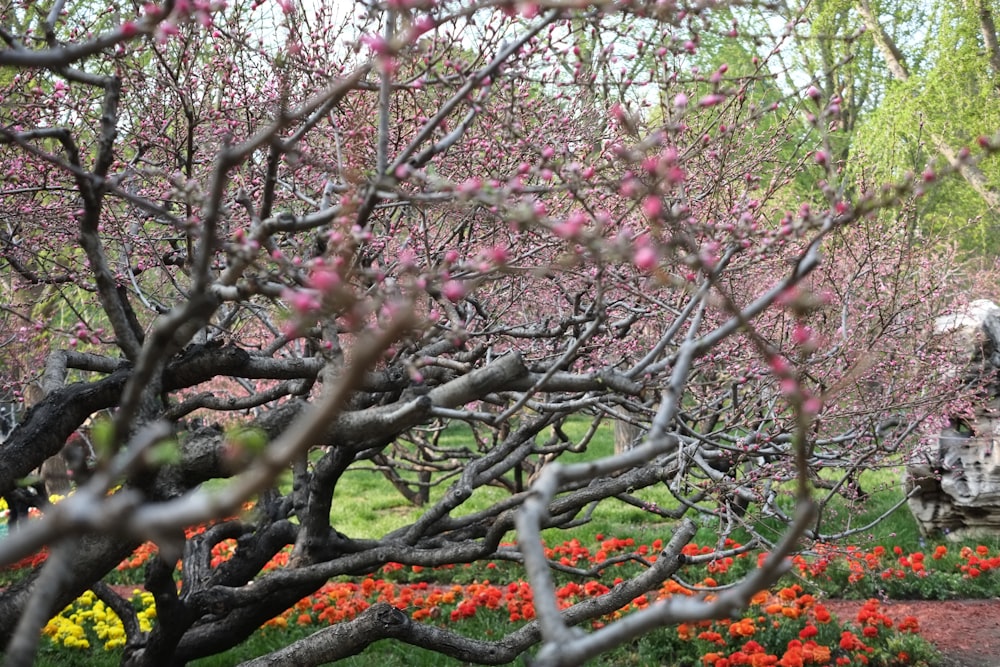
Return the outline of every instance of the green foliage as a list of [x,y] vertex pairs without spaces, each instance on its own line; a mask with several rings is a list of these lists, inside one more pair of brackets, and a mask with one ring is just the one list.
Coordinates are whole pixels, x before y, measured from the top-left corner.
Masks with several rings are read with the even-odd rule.
[[[974,146],[978,135],[992,135],[1000,125],[1000,108],[995,80],[997,73],[991,70],[981,39],[981,29],[974,7],[950,2],[937,2],[932,5],[935,18],[920,27],[928,49],[923,56],[907,51],[909,80],[891,82],[878,107],[864,117],[853,138],[854,157],[849,164],[850,177],[872,183],[898,179],[907,171],[921,173],[928,165],[943,164],[939,156],[941,142],[955,152],[963,147]],[[946,232],[960,242],[962,248],[981,256],[995,255],[1000,249],[995,231],[1000,212],[990,211],[981,196],[960,175],[953,175],[925,195],[919,214],[922,228],[937,233]],[[1000,185],[1000,165],[993,159],[979,164],[988,185],[995,193]]]
[[99,459],[105,459],[111,454],[115,444],[114,424],[109,418],[100,418],[93,421],[90,433],[91,440],[98,458]]
[[259,455],[268,444],[268,436],[261,428],[249,427],[241,424],[229,429],[225,433],[225,443],[230,456],[239,459],[250,459]]

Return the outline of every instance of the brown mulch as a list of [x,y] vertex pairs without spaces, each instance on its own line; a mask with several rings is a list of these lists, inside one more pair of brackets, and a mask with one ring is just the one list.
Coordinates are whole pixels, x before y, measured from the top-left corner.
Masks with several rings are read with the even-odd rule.
[[[918,620],[921,635],[937,647],[943,656],[939,667],[1000,667],[1000,598],[982,600],[916,601],[887,601],[883,603],[884,612],[897,623],[907,616],[915,616]],[[843,621],[851,621],[864,602],[848,600],[824,600],[823,604]]]

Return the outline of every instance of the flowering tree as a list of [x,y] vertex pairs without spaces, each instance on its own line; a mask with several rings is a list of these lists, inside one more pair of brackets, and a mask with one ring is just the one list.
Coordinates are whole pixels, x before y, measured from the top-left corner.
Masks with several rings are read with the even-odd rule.
[[[501,558],[522,563],[534,590],[537,619],[499,640],[470,639],[419,623],[380,605],[288,648],[295,665],[332,661],[387,636],[472,662],[503,663],[539,644],[539,664],[574,664],[664,624],[729,615],[779,576],[802,539],[829,539],[821,510],[834,494],[847,493],[860,468],[890,460],[957,394],[929,339],[929,321],[948,304],[954,261],[913,231],[907,207],[936,172],[881,188],[842,182],[827,142],[840,106],[813,87],[785,91],[772,77],[772,61],[794,26],[745,63],[706,66],[700,43],[740,36],[737,10],[717,15],[707,3],[467,3],[421,0],[358,4],[347,15],[317,3],[178,0],[159,5],[52,2],[46,12],[9,4],[2,15],[3,277],[11,300],[4,312],[4,381],[12,393],[37,384],[43,395],[0,447],[0,492],[9,493],[90,420],[94,451],[73,494],[0,542],[0,564],[49,548],[50,557],[34,576],[0,593],[0,631],[11,664],[31,664],[41,625],[148,539],[159,545],[145,581],[157,602],[157,623],[146,633],[133,624],[124,658],[131,665],[176,664],[228,648],[334,576],[370,572],[389,562],[427,566]],[[595,600],[559,610],[539,531],[578,523],[596,502],[634,502],[643,488],[665,484],[678,498],[678,509],[645,508],[676,521],[672,539],[646,571]],[[698,513],[714,517],[722,535],[764,513],[788,521],[780,540],[761,533],[753,544],[772,552],[752,577],[714,597],[656,604],[587,635],[574,627],[614,611],[675,574]],[[416,522],[378,538],[346,535],[329,522],[335,491],[344,471],[373,461],[424,511]],[[612,419],[634,423],[646,433],[639,447],[582,464],[559,464],[560,454],[586,450],[599,424]],[[476,442],[445,450],[429,434],[453,422],[471,425]],[[469,513],[466,502],[486,485],[502,485],[512,494],[489,508]],[[567,438],[561,425],[582,415],[594,424],[582,441]],[[210,549],[228,538],[239,543],[231,560],[213,567]],[[263,565],[291,544],[288,566],[262,573]],[[187,539],[183,528],[211,520],[213,528]],[[516,528],[517,547],[500,545]]]

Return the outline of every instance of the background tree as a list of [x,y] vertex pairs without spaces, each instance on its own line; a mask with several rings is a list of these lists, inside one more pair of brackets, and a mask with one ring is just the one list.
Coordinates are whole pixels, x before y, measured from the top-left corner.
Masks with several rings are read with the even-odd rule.
[[[745,37],[733,12],[660,4],[467,3],[411,1],[359,5],[347,16],[325,6],[234,1],[144,5],[8,7],[0,18],[4,80],[0,125],[4,203],[4,284],[39,295],[8,308],[5,381],[14,391],[37,381],[46,394],[0,446],[0,492],[9,493],[93,415],[111,411],[92,431],[97,456],[92,475],[75,493],[0,543],[0,564],[48,547],[51,555],[36,574],[0,593],[0,632],[10,664],[30,664],[45,620],[103,577],[146,539],[159,546],[144,583],[157,599],[157,623],[150,632],[131,630],[123,662],[133,665],[177,664],[229,648],[334,576],[368,573],[390,562],[426,566],[501,558],[522,563],[535,592],[538,619],[496,640],[469,639],[401,617],[382,605],[289,647],[296,664],[331,662],[386,636],[472,662],[504,663],[536,645],[540,664],[573,664],[664,624],[727,615],[779,576],[800,540],[830,539],[821,510],[863,467],[896,460],[923,426],[960,408],[965,397],[930,340],[930,319],[955,302],[955,258],[904,223],[933,176],[846,184],[829,149],[843,107],[821,91],[777,84],[778,57],[796,33],[789,29],[750,64],[704,66],[700,45]],[[595,502],[619,502],[663,483],[682,501],[668,545],[649,569],[590,602],[559,612],[539,531],[578,523]],[[673,575],[695,527],[687,514],[713,517],[722,537],[740,525],[771,553],[755,573],[711,600],[672,600],[584,635],[569,628],[614,611]],[[425,509],[417,521],[375,539],[345,534],[329,521],[338,483],[347,470],[373,465]],[[586,449],[598,425],[613,418],[642,424],[648,433],[640,447],[586,464],[561,464],[560,455]],[[456,421],[472,425],[476,442],[444,451],[432,433]],[[490,484],[512,492],[485,510],[468,511],[469,498]],[[210,549],[227,538],[239,543],[231,560],[213,568]],[[562,425],[581,414],[595,427],[574,442]],[[981,154],[959,153],[939,174],[976,165]],[[762,513],[786,520],[781,535],[757,529]],[[263,573],[263,565],[290,544],[289,566]],[[816,188],[802,198],[789,186],[805,174]],[[183,529],[210,520],[214,526],[188,539]],[[516,529],[518,547],[500,545]]]

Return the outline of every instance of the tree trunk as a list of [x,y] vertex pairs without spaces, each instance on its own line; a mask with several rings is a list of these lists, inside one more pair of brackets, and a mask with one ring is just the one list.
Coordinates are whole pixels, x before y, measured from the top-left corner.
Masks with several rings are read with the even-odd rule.
[[614,451],[616,455],[620,454],[631,449],[639,444],[644,434],[644,430],[634,423],[622,420],[616,420],[614,424]]

